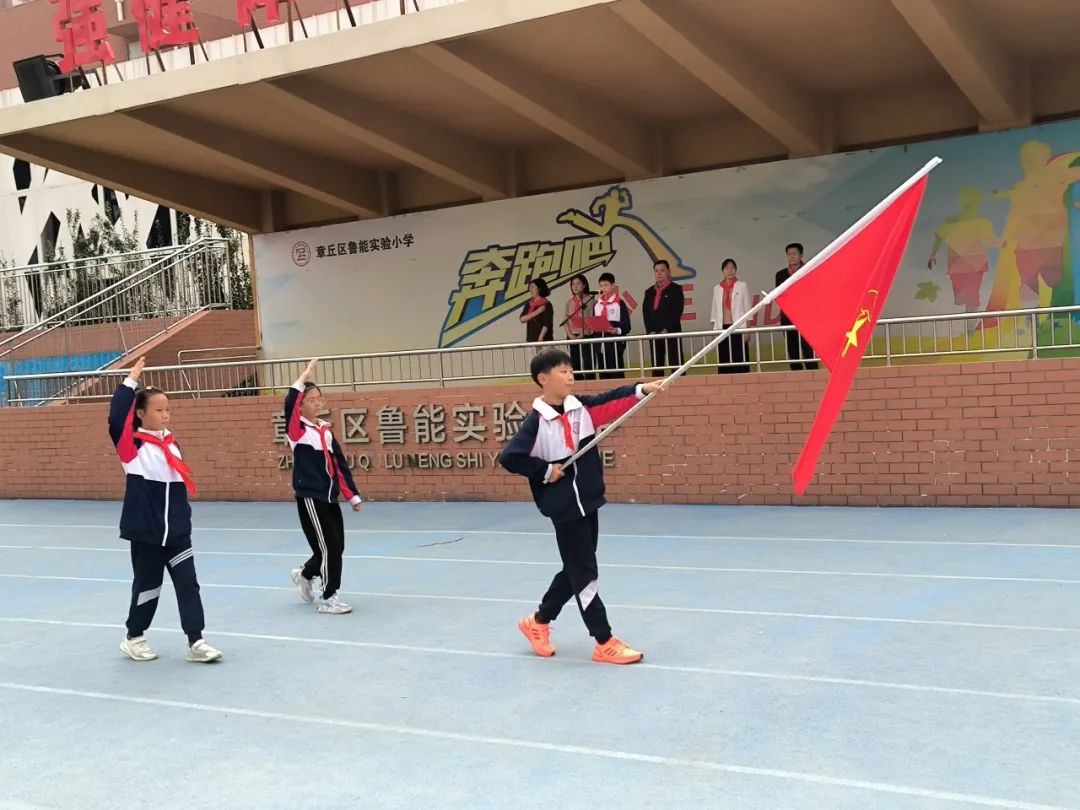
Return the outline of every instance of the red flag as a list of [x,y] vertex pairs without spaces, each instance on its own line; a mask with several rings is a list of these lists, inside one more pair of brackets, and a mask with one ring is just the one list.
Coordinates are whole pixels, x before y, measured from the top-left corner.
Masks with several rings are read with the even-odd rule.
[[805,267],[803,277],[793,279],[790,287],[782,291],[777,298],[779,305],[831,372],[817,415],[793,471],[793,480],[797,494],[803,494],[813,475],[819,455],[842,408],[852,381],[872,335],[906,248],[927,182],[925,171],[920,179],[829,246],[818,259]]

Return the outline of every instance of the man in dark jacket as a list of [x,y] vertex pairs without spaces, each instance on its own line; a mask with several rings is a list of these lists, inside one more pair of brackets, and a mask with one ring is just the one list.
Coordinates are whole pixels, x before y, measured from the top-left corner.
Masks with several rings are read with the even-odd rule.
[[[813,370],[818,368],[817,362],[812,361],[814,354],[813,348],[801,335],[795,328],[785,332],[787,351],[791,369],[796,370],[806,369]],[[775,286],[779,286],[803,266],[803,246],[799,243],[791,243],[786,246],[787,267],[777,272],[775,279]],[[792,322],[781,309],[781,325],[791,326]]]
[[[685,301],[682,287],[672,281],[669,263],[662,259],[654,262],[655,285],[649,287],[645,292],[642,306],[646,333],[650,335],[680,334]],[[668,338],[651,340],[654,376],[665,376],[683,363],[680,338]]]

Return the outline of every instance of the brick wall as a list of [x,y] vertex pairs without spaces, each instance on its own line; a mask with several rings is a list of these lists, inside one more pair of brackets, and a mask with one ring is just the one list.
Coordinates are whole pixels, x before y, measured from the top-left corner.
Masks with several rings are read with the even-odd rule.
[[[197,314],[180,328],[160,337],[145,348],[143,352],[147,358],[147,366],[177,365],[179,351],[228,347],[253,346],[259,342],[256,331],[254,310],[239,310],[233,311],[213,310]],[[221,350],[194,355],[185,358],[185,362],[212,362],[217,358],[238,353]]]
[[[121,334],[116,324],[100,324],[102,325],[74,326],[65,329],[56,329],[42,334],[33,341],[10,352],[4,359],[9,361],[49,357],[64,356],[68,354],[94,354],[120,351],[123,345]],[[164,327],[164,319],[149,319],[138,322],[139,328],[147,333],[155,332]],[[0,332],[0,340],[6,340],[15,336],[18,332]],[[136,331],[129,325],[125,325],[129,331]]]
[[[827,377],[823,371],[685,379],[633,419],[605,445],[615,456],[607,475],[611,500],[623,502],[878,505],[1080,506],[1080,360],[1036,361],[861,370],[807,496],[795,499],[789,473],[804,439]],[[486,406],[487,441],[456,444],[449,437],[442,451],[494,453],[501,446],[492,436],[491,405],[520,401],[526,409],[535,392],[531,386],[330,394],[336,432],[342,436],[341,409],[365,408],[370,444],[346,444],[347,455],[367,454],[376,466],[369,472],[355,470],[362,492],[374,499],[522,500],[528,497],[524,481],[495,469],[484,454],[482,469],[385,469],[383,456],[416,451],[413,414],[417,405],[444,404],[449,435],[456,424],[450,409],[467,403]],[[105,431],[104,404],[40,409],[0,408],[0,497],[118,498],[123,478]],[[200,483],[202,499],[276,500],[289,498],[289,471],[277,469],[284,447],[275,444],[271,418],[280,408],[274,397],[176,401],[173,424]],[[379,445],[377,412],[384,406],[400,406],[407,416],[409,442],[402,446]]]

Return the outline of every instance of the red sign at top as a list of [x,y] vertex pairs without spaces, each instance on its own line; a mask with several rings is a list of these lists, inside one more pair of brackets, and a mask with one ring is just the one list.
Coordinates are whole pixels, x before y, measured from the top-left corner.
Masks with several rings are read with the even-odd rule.
[[133,0],[131,9],[138,25],[142,51],[159,50],[163,47],[189,45],[197,44],[201,39],[188,0]]
[[63,46],[63,58],[60,63],[61,71],[68,73],[79,67],[97,63],[114,64],[116,59],[108,40],[107,23],[101,0],[48,0],[58,6],[53,21],[55,40]]
[[251,26],[254,9],[261,7],[266,9],[266,23],[276,23],[280,21],[280,13],[279,6],[283,2],[295,4],[296,0],[237,0],[237,22],[241,27]]

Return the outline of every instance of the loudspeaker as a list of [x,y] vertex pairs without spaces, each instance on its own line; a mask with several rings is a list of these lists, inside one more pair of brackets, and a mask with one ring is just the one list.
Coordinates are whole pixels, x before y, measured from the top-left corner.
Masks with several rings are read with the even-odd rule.
[[62,75],[59,66],[42,56],[36,56],[12,62],[17,77],[20,90],[25,102],[29,102],[58,95],[61,92],[53,78]]
[[88,79],[80,68],[76,73],[65,75],[57,63],[44,56],[40,55],[13,62],[21,93],[25,102],[52,97],[80,89],[89,89],[90,85]]

